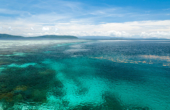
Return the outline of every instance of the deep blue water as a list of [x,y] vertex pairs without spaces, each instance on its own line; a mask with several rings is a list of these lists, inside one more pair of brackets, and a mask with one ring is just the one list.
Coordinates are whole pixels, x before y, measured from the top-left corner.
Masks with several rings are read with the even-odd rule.
[[8,110],[83,110],[170,110],[170,41],[115,41],[111,41],[88,41],[73,43],[65,43],[58,45],[58,44],[38,46],[17,48],[17,49],[10,48],[10,51],[4,49],[0,54],[0,109]]

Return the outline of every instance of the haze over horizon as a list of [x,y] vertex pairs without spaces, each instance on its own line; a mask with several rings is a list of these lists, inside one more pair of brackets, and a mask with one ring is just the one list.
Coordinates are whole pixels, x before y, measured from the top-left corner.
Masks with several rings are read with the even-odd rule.
[[6,1],[0,0],[0,33],[25,36],[30,37],[34,36],[47,35],[71,35],[80,37],[83,36],[102,36],[117,37],[140,38],[148,38],[153,37],[162,38],[166,38],[170,39],[170,1],[168,0],[123,0],[119,1],[115,0],[85,0],[87,1],[79,0],[44,0],[31,0],[27,1],[19,0],[10,0]]

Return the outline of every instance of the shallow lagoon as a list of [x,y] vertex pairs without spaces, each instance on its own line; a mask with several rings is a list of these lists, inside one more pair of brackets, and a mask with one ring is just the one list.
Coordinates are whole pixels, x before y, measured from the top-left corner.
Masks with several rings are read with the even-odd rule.
[[106,41],[66,40],[56,41],[0,41],[0,109],[9,110],[84,110],[166,110],[170,109],[170,94],[169,96],[170,88],[170,41],[118,41],[114,40]]

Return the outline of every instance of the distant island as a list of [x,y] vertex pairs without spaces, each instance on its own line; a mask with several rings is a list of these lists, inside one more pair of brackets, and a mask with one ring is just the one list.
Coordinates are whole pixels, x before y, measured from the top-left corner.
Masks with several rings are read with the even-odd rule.
[[29,37],[18,36],[14,35],[4,34],[0,34],[0,39],[5,40],[25,40],[23,39],[28,40],[37,40],[35,39],[39,40],[48,39],[46,40],[50,39],[48,40],[53,39],[79,39],[75,36],[67,35],[45,35],[41,36]]
[[120,37],[116,37],[102,36],[83,36],[79,37],[68,35],[45,35],[41,36],[27,37],[13,35],[5,34],[0,34],[0,40],[45,40],[56,39],[54,40],[61,39],[77,39],[92,40],[170,40],[170,39],[162,38],[151,37],[149,38],[144,38],[138,37],[140,38],[135,37],[137,38]]
[[126,37],[116,37],[102,36],[82,36],[84,37],[80,37],[80,39],[93,40],[170,40],[170,39],[162,38],[151,37],[147,38],[138,37],[134,38]]

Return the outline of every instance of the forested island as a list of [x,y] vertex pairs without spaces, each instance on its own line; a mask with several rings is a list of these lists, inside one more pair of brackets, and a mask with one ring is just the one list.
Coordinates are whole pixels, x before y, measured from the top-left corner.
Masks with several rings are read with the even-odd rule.
[[41,39],[39,40],[43,39],[41,40],[46,39],[79,39],[75,36],[67,35],[45,35],[41,36],[29,37],[18,36],[14,35],[4,34],[0,34],[0,39],[5,40],[25,40],[23,39],[28,40],[35,40],[33,39],[37,40],[36,39],[38,40]]

